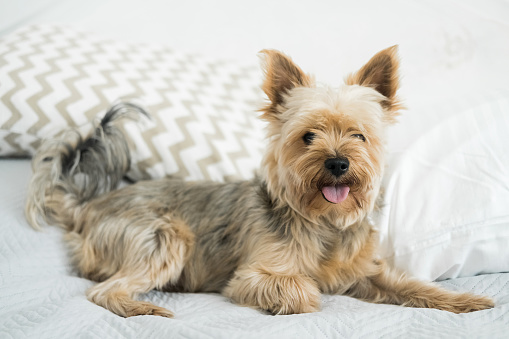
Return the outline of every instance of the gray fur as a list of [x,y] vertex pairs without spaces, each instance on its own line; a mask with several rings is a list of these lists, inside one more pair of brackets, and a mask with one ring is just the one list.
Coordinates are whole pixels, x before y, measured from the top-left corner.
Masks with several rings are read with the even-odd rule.
[[131,103],[120,103],[111,107],[91,134],[84,139],[78,130],[72,128],[63,132],[60,138],[44,140],[32,162],[33,175],[29,188],[26,214],[32,225],[38,227],[40,218],[49,223],[55,223],[54,212],[45,205],[45,196],[50,195],[56,191],[61,191],[72,195],[80,204],[96,196],[116,188],[130,166],[130,155],[128,143],[122,133],[115,125],[117,121],[125,118],[136,119],[142,114],[148,117],[148,113],[140,107]]

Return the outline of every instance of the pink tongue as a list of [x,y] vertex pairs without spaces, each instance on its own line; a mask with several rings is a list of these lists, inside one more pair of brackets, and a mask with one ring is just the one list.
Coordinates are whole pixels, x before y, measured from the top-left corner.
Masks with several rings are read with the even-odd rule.
[[332,203],[339,203],[343,201],[347,198],[350,188],[346,185],[338,185],[334,186],[327,186],[322,188],[322,192],[326,200],[327,200]]

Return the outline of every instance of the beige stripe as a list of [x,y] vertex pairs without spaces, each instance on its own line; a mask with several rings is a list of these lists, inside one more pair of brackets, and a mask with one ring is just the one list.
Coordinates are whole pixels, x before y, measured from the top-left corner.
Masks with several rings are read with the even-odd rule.
[[[12,103],[12,98],[14,94],[15,94],[25,87],[25,85],[21,80],[19,74],[22,72],[32,69],[35,66],[30,62],[30,57],[40,52],[36,50],[36,52],[20,56],[21,61],[22,60],[23,64],[20,68],[13,70],[8,73],[8,77],[14,82],[15,86],[9,91],[0,98],[6,107],[8,107],[11,114],[11,117],[0,127],[3,129],[9,129],[21,119],[22,115]],[[37,29],[35,26],[28,29],[19,35],[21,39],[14,42],[10,44],[12,51],[18,50],[16,44],[21,41],[28,40],[27,36],[33,31]]]
[[209,116],[210,120],[214,128],[215,133],[207,134],[206,139],[207,143],[212,151],[211,155],[205,158],[198,160],[197,163],[201,171],[207,180],[212,179],[207,171],[207,167],[214,164],[220,162],[220,154],[212,141],[215,140],[225,140],[224,134],[222,132],[221,128],[219,128],[217,122],[223,120],[223,119],[213,116]]
[[[157,105],[149,105],[147,108],[156,126],[141,133],[146,146],[150,149],[151,156],[143,161],[138,162],[137,166],[141,172],[148,177],[147,169],[153,167],[156,163],[161,163],[163,158],[161,157],[159,152],[160,146],[154,144],[153,140],[155,136],[167,132],[161,119],[160,120],[159,112],[173,105],[165,96],[166,93],[177,90],[172,86],[171,81],[167,79],[167,83],[168,87],[157,90],[157,92],[162,100],[162,102]],[[156,65],[165,63],[166,54],[173,54],[169,50],[165,49],[159,51],[155,51],[151,54],[153,59],[145,60],[145,64],[148,66],[147,69],[137,70],[141,74],[141,78],[131,80],[131,84],[136,90],[139,96],[146,94],[140,86],[140,83],[150,81],[148,74],[159,71]],[[182,168],[181,163],[174,157],[179,164],[179,168]],[[142,46],[138,48],[144,48]]]
[[[132,45],[127,45],[127,48],[120,54],[120,58],[116,60],[110,60],[109,64],[113,67],[101,72],[101,76],[107,81],[105,83],[92,86],[92,89],[99,99],[99,103],[89,109],[84,113],[88,120],[92,120],[100,113],[106,110],[112,103],[105,97],[104,93],[107,89],[117,87],[117,81],[111,76],[113,73],[124,72],[124,71],[120,65],[131,62],[129,55],[137,52],[137,47]],[[130,80],[131,85],[136,89],[130,93],[123,93],[123,97],[139,97],[143,92],[138,85],[137,82],[141,80],[149,80],[144,74],[143,72],[139,72],[143,78]],[[110,42],[101,41],[101,42],[94,44],[97,48],[99,52],[106,55],[105,47],[107,48]]]
[[[63,58],[61,51],[61,55],[55,57],[51,59],[46,60],[46,64],[50,65],[50,70],[44,73],[34,76],[42,88],[42,89],[27,99],[28,104],[32,110],[38,116],[38,120],[27,130],[29,134],[37,135],[39,131],[51,121],[44,111],[38,106],[38,101],[48,95],[53,91],[45,79],[47,76],[52,75],[59,70],[55,65],[55,61]],[[36,47],[37,52],[43,53],[40,46],[51,45],[53,42],[50,37],[60,33],[56,27],[53,27],[53,31],[43,35],[44,41],[41,41]]]
[[[78,73],[76,76],[63,80],[66,87],[70,92],[70,96],[58,102],[56,106],[58,111],[60,112],[69,125],[74,126],[77,124],[76,123],[69,114],[67,110],[68,106],[80,100],[83,97],[76,87],[75,83],[88,77],[88,75],[84,69],[88,66],[93,65],[97,62],[93,58],[94,55],[98,55],[105,54],[105,52],[102,48],[103,41],[99,43],[92,44],[93,49],[83,54],[86,59],[83,63],[77,63],[72,65]],[[88,121],[90,121],[100,112],[106,110],[111,103],[105,104],[102,99],[101,102],[102,106],[98,105],[82,113],[86,116]],[[80,39],[87,37],[81,33],[77,33],[75,37],[68,40],[70,44],[69,47],[80,47]],[[107,80],[111,82],[111,78]]]
[[[24,157],[29,156],[31,155],[29,151],[28,150],[24,150],[15,139],[19,138],[22,134],[12,132],[6,136],[5,136],[3,140],[12,148],[16,150],[8,155],[19,157]],[[4,151],[0,149],[0,153]]]

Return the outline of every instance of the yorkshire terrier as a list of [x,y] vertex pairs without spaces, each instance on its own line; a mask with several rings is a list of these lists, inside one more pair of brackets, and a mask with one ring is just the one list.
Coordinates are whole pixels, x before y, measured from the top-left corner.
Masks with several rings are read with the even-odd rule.
[[338,88],[319,86],[287,56],[275,50],[263,50],[265,78],[262,87],[269,100],[260,117],[267,122],[267,147],[258,176],[251,180],[230,183],[196,182],[190,183],[174,178],[139,182],[119,189],[115,189],[130,167],[129,145],[116,123],[131,112],[145,113],[140,107],[130,104],[120,104],[112,107],[89,136],[83,139],[77,132],[65,134],[60,140],[48,140],[41,147],[33,161],[34,174],[30,184],[26,212],[27,219],[37,229],[42,221],[63,227],[73,260],[81,275],[98,283],[86,291],[89,300],[123,317],[142,315],[173,316],[172,311],[135,298],[153,289],[183,292],[219,292],[241,305],[265,310],[273,314],[291,314],[320,311],[321,293],[346,295],[370,302],[439,309],[459,313],[488,309],[495,306],[491,298],[446,290],[432,283],[419,281],[393,269],[377,256],[377,234],[368,217],[376,205],[384,169],[384,145],[387,127],[393,123],[402,108],[396,93],[399,86],[397,46],[379,52],[358,71],[346,77],[345,84]]

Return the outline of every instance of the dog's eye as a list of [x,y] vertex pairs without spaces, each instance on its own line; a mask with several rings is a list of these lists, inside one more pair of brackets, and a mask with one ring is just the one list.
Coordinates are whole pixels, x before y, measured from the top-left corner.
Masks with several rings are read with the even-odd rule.
[[364,142],[366,141],[365,137],[361,134],[354,134],[351,136],[359,139],[363,141]]
[[310,145],[315,137],[316,137],[316,134],[311,132],[307,132],[302,138],[303,140],[306,145]]

